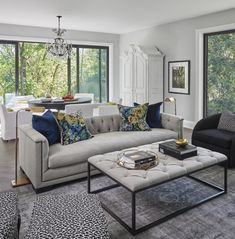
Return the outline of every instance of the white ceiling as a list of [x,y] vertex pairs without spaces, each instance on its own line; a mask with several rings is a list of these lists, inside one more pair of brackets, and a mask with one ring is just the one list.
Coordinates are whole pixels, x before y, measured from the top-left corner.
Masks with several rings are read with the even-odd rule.
[[115,33],[119,34],[146,28],[161,24],[211,13],[233,8],[235,7],[235,0],[0,0],[0,23],[17,24],[22,25],[48,27],[53,28],[57,27],[56,15],[62,15],[61,27],[68,29],[89,31]]

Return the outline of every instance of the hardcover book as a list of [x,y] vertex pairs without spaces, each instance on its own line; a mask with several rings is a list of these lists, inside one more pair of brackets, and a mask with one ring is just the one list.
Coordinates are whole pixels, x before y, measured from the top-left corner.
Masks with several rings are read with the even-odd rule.
[[123,156],[122,155],[122,160],[126,161],[128,163],[134,163],[136,165],[145,163],[155,160],[155,155],[152,154],[145,151],[137,151],[133,152],[125,152]]
[[184,146],[180,146],[175,143],[175,140],[174,140],[159,144],[159,152],[169,155],[176,158],[180,160],[194,156],[198,155],[197,154],[197,147],[189,144]]

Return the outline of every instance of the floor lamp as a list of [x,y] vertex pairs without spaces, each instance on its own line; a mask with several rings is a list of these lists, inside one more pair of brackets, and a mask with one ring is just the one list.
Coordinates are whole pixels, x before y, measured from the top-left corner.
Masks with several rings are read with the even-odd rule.
[[43,107],[31,107],[33,108],[28,108],[20,109],[17,111],[16,112],[16,132],[15,149],[15,179],[11,181],[11,183],[12,187],[16,187],[25,185],[30,184],[30,181],[25,177],[18,178],[18,122],[19,114],[21,111],[32,112],[42,112],[46,109]]
[[11,181],[12,187],[16,187],[25,185],[30,183],[28,179],[24,177],[22,178],[18,178],[18,123],[19,113],[22,111],[30,111],[30,109],[28,108],[24,109],[20,109],[17,111],[16,112],[16,131],[15,148],[15,179]]
[[174,103],[174,114],[177,115],[176,104],[176,99],[173,97],[166,97],[164,100],[165,102]]

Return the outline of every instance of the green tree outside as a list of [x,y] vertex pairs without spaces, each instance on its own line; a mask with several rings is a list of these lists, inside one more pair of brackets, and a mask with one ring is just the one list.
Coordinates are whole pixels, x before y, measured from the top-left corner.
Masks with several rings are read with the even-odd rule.
[[235,33],[229,33],[225,34],[212,35],[208,36],[208,77],[207,106],[207,115],[210,115],[221,112],[226,109],[235,112],[235,50]]
[[[73,50],[71,60],[71,92],[69,92],[68,82],[67,61],[65,60],[59,60],[50,58],[47,54],[44,43],[39,43],[19,42],[19,95],[33,95],[36,97],[44,97],[48,95],[59,97],[66,95],[69,93],[75,94],[77,91],[77,74],[79,74],[79,92],[94,93],[96,101],[99,101],[100,87],[99,85],[100,81],[99,77],[101,77],[101,90],[102,94],[101,97],[103,101],[107,101],[107,54],[106,49],[88,48],[79,47],[79,69],[77,69],[77,52],[75,47]],[[0,95],[4,95],[6,93],[15,93],[15,44],[0,44]],[[101,59],[100,66],[99,63],[99,59]]]

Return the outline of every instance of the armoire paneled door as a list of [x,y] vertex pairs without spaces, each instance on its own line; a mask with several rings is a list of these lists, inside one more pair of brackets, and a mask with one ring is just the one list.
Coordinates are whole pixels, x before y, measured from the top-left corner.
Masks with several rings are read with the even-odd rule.
[[120,92],[120,96],[122,99],[123,105],[127,105],[132,106],[134,101],[141,104],[148,102],[151,104],[156,103],[163,100],[163,63],[164,55],[156,48],[145,48],[138,46],[130,45],[129,49],[121,56],[121,73]]

